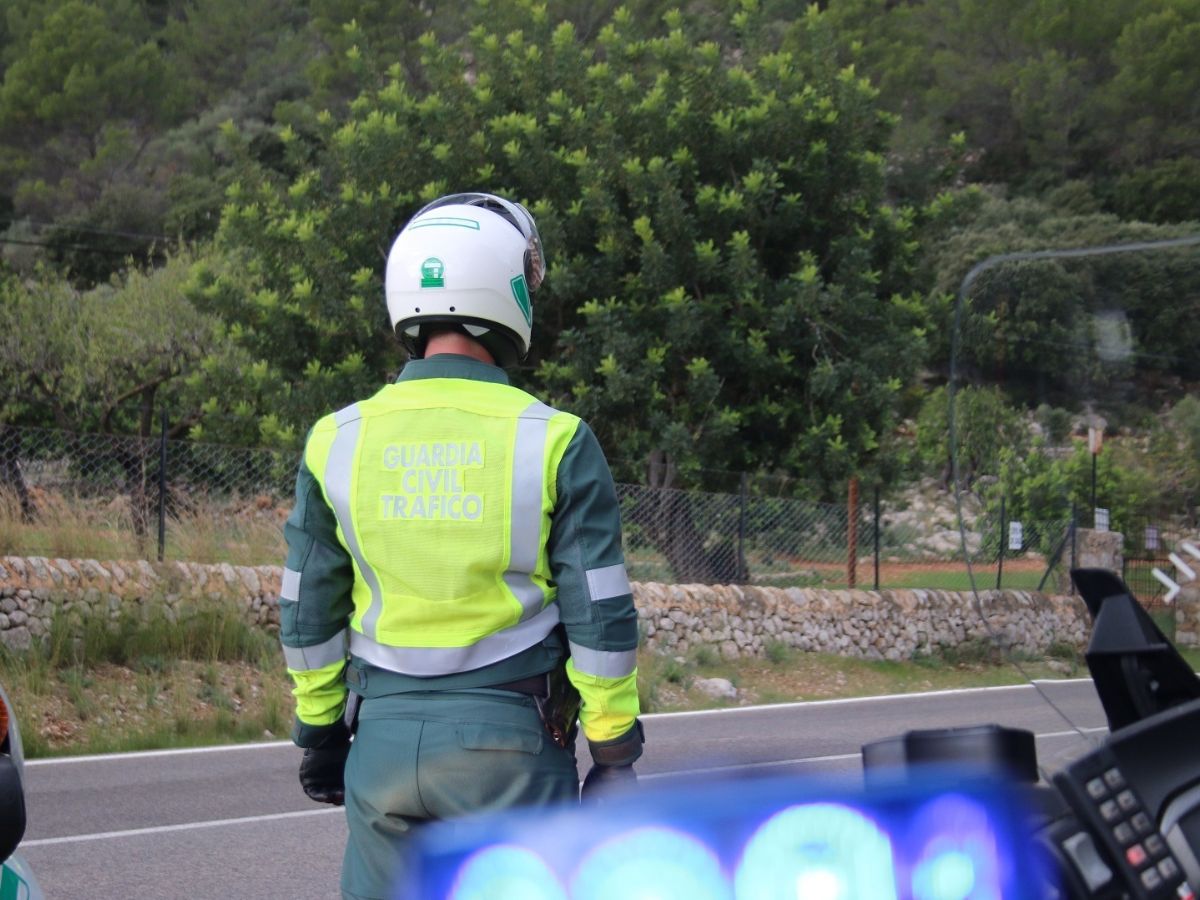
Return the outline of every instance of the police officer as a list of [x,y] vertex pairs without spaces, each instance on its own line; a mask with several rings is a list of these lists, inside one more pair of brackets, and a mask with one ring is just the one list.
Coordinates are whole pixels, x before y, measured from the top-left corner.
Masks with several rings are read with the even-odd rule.
[[282,644],[297,703],[293,741],[304,750],[299,779],[311,799],[346,806],[349,835],[340,883],[345,898],[388,898],[404,836],[424,821],[519,805],[575,801],[580,794],[573,739],[554,742],[539,711],[549,674],[561,668],[582,699],[578,720],[594,761],[583,787],[583,798],[634,778],[632,765],[643,752],[636,679],[637,618],[623,561],[618,504],[606,459],[587,424],[510,385],[504,371],[526,355],[531,337],[532,300],[547,270],[536,225],[525,207],[492,194],[448,195],[422,208],[398,235],[387,258],[386,295],[390,319],[411,357],[394,384],[317,422],[308,437],[298,476],[295,506],[285,526],[288,549],[280,596]]

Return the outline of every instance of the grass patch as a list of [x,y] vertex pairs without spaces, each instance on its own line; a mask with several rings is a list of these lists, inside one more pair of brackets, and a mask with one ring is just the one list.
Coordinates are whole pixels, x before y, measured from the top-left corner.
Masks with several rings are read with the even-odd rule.
[[277,638],[247,622],[234,604],[212,604],[186,609],[173,617],[162,604],[123,612],[115,618],[59,616],[41,649],[19,654],[0,647],[0,678],[14,703],[27,757],[156,749],[263,739],[287,733],[294,706]]
[[233,565],[260,565],[265,562],[277,564],[286,557],[286,547],[280,523],[269,517],[246,515],[233,516],[215,515],[210,504],[181,513],[168,523],[168,541],[166,551],[168,558],[195,561],[214,561],[227,562]]
[[124,504],[74,504],[65,497],[52,495],[39,498],[36,516],[29,522],[23,518],[20,505],[14,493],[6,491],[0,494],[0,555],[28,556],[33,553],[51,557],[109,559],[147,558],[149,536],[140,542],[136,538],[134,524]]
[[1148,611],[1149,616],[1169,640],[1174,641],[1176,633],[1176,625],[1174,609],[1155,608]]
[[[23,518],[19,502],[12,491],[0,492],[0,555],[63,557],[69,559],[154,559],[158,551],[158,522],[156,514],[151,513],[141,521],[140,533],[126,495],[97,499],[40,491],[36,499],[36,513],[30,521]],[[283,508],[261,499],[246,501],[235,497],[227,500],[190,497],[188,507],[166,517],[164,558],[207,563],[225,562],[235,565],[278,564],[287,553],[281,529]]]
[[767,660],[776,665],[781,665],[789,661],[793,653],[792,648],[782,641],[776,640],[772,640],[767,642],[764,648]]
[[[696,646],[685,666],[674,658],[643,650],[639,655],[639,687],[645,713],[817,700],[982,687],[1024,683],[1027,675],[1032,678],[1087,677],[1081,654],[1064,646],[1035,659],[1012,660],[986,642],[974,642],[951,652],[902,661],[870,660],[796,650],[781,643],[780,647],[764,647],[764,657],[726,661]],[[695,687],[699,678],[724,678],[738,687],[738,698],[714,698]],[[689,677],[668,678],[682,664]],[[1200,651],[1189,651],[1194,666],[1200,659]]]
[[[972,590],[972,574],[975,590],[981,591],[997,589],[997,573],[995,567],[974,568],[970,576],[962,563],[955,565],[942,563],[903,572],[889,572],[885,566],[880,579],[880,589],[916,589],[945,590],[963,592]],[[1036,591],[1045,571],[1006,568],[1001,574],[999,588],[1006,590]]]
[[138,607],[124,606],[115,617],[72,614],[56,616],[46,646],[46,662],[52,667],[74,666],[86,668],[106,663],[128,666],[150,672],[163,672],[169,668],[168,660],[227,661],[246,661],[256,665],[279,657],[276,638],[246,621],[243,610],[234,602],[215,602],[184,606],[176,613],[163,600],[150,598]]
[[713,666],[719,663],[720,657],[715,647],[709,644],[700,644],[693,649],[691,654],[692,662],[699,668],[704,668]]
[[[245,621],[238,607],[216,604],[192,609],[172,619],[161,604],[130,611],[110,620],[57,621],[42,651],[18,655],[0,648],[0,676],[15,704],[28,757],[159,749],[267,739],[286,735],[295,708],[277,639]],[[664,712],[1024,683],[1026,673],[1033,678],[1084,677],[1088,674],[1080,653],[1067,645],[1052,646],[1042,658],[1020,660],[1020,669],[987,642],[975,642],[943,653],[905,661],[867,660],[801,651],[773,641],[760,658],[724,660],[713,645],[694,645],[687,656],[639,651],[638,688],[643,712]],[[704,678],[725,678],[739,689],[736,698],[715,698],[696,686]],[[1200,668],[1200,649],[1180,651],[1194,668]]]

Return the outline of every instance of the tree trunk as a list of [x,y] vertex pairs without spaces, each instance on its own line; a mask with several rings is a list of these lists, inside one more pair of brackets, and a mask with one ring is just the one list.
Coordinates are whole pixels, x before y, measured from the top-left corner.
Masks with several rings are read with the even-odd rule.
[[127,444],[124,440],[114,448],[114,456],[124,472],[125,489],[129,497],[131,516],[135,534],[140,546],[148,535],[151,510],[148,488],[147,453],[141,441],[129,440]]
[[20,467],[19,457],[21,445],[21,436],[17,430],[6,426],[0,426],[0,490],[11,490],[16,497],[20,506],[22,519],[26,523],[31,522],[36,514],[36,508],[23,477]]
[[703,532],[696,522],[689,493],[673,487],[677,469],[664,451],[655,450],[648,457],[647,479],[648,487],[629,512],[629,519],[640,526],[652,544],[666,559],[676,583],[739,583],[745,581],[745,568],[739,557],[735,534],[724,536],[716,546],[706,547]]

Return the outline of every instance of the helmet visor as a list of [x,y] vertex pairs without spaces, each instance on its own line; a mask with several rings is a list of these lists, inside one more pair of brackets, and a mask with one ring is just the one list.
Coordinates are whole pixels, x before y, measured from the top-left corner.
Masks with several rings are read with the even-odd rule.
[[536,291],[545,278],[546,265],[540,236],[532,216],[522,204],[489,193],[470,192],[449,195],[436,199],[418,211],[414,218],[432,210],[449,205],[459,205],[480,206],[498,214],[516,228],[526,241],[525,274],[530,292]]

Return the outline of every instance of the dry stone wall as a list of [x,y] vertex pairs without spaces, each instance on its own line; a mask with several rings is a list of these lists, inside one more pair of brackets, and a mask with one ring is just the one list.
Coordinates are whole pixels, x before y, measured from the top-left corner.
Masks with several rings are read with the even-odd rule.
[[1182,647],[1200,647],[1200,582],[1194,581],[1183,584],[1180,592],[1175,599],[1175,643]]
[[169,620],[178,613],[182,604],[221,601],[231,601],[244,607],[249,622],[277,632],[279,623],[277,599],[283,569],[271,566],[249,567],[178,562],[152,564],[145,561],[115,561],[75,560],[0,556],[0,642],[12,650],[24,651],[48,633],[55,615],[70,614],[116,618],[124,611],[159,605]]
[[[674,656],[706,644],[728,659],[765,655],[774,642],[799,649],[865,658],[902,660],[975,641],[997,639],[1005,647],[1034,655],[1057,643],[1083,646],[1091,623],[1079,598],[1018,591],[983,591],[977,603],[971,594],[936,590],[833,591],[812,589],[637,583],[633,587],[645,646]],[[170,618],[185,604],[229,600],[244,606],[247,621],[274,632],[279,628],[277,596],[283,571],[277,566],[247,567],[176,562],[162,563],[0,557],[0,641],[12,650],[25,651],[48,632],[56,615],[73,613],[116,618],[124,610],[159,604]]]
[[1037,655],[1058,642],[1080,647],[1085,643],[1090,625],[1083,603],[1074,597],[1054,597],[1023,591],[983,591],[979,597],[979,610],[971,594],[936,590],[831,591],[815,589],[643,584],[635,587],[646,642],[664,652],[680,654],[702,644],[716,648],[725,659],[764,655],[773,642],[795,648],[863,658],[900,660],[933,653],[975,641],[993,641],[1017,652]]

